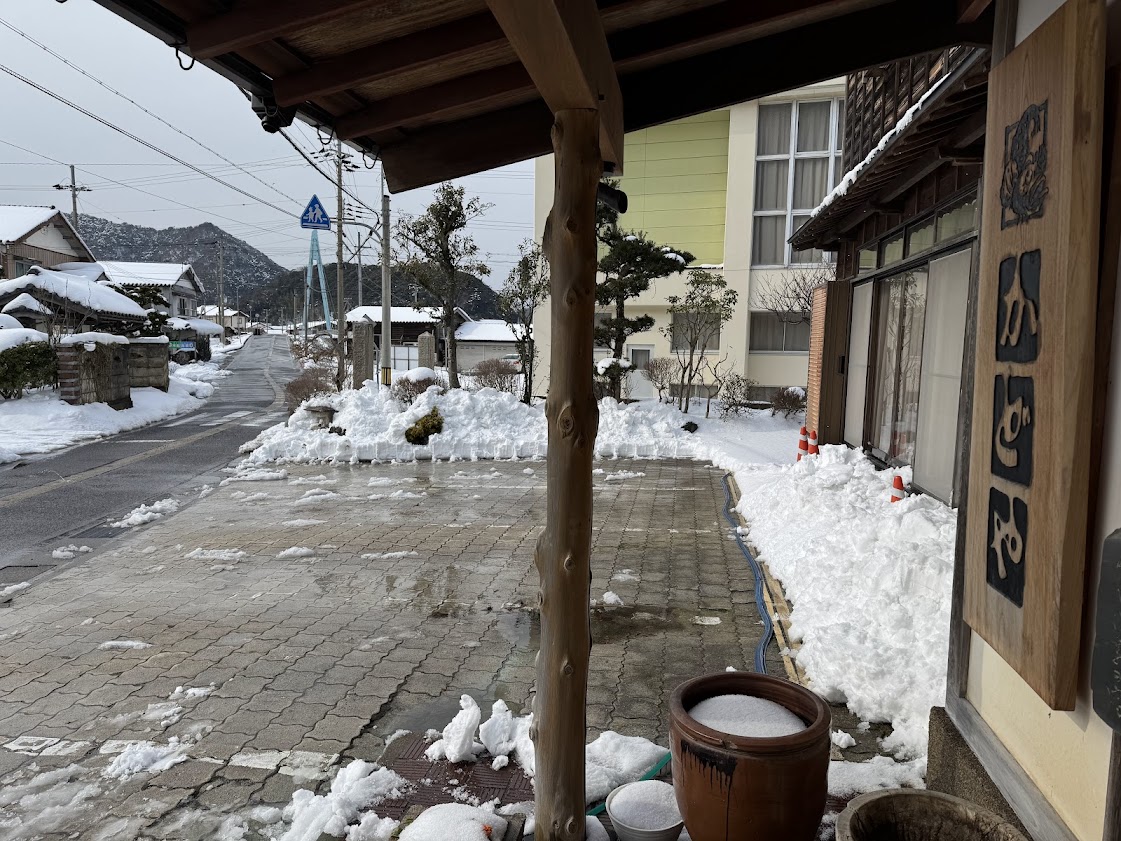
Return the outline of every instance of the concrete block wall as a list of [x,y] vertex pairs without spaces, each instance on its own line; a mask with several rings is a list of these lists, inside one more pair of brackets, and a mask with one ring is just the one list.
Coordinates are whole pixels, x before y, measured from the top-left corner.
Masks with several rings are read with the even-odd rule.
[[131,340],[127,350],[130,388],[152,387],[167,392],[169,385],[169,365],[168,342],[165,340],[140,338]]

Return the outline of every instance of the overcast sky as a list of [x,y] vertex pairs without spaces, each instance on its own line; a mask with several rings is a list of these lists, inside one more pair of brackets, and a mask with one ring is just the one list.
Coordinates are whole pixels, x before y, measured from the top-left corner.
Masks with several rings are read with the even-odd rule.
[[[306,265],[309,233],[298,228],[298,214],[314,192],[334,216],[335,194],[332,184],[309,167],[281,136],[265,133],[242,93],[231,83],[200,64],[189,71],[180,70],[174,50],[91,1],[0,3],[0,64],[114,124],[286,211],[270,208],[171,161],[5,73],[0,71],[0,204],[55,205],[69,211],[70,193],[52,189],[53,184],[70,181],[66,163],[78,165],[77,181],[93,190],[79,195],[79,210],[109,219],[160,228],[194,225],[208,220],[252,244],[286,267]],[[517,243],[533,234],[532,162],[526,162],[457,181],[494,207],[471,230],[492,268],[491,285],[500,285],[516,258]],[[346,177],[347,184],[367,205],[380,207],[378,171],[362,169]],[[392,196],[392,214],[420,212],[430,199],[431,189],[420,189]],[[9,28],[15,28],[187,134],[181,135]],[[321,148],[315,129],[298,122],[291,128],[295,139],[309,152]],[[193,141],[197,140],[254,174],[242,173]],[[334,244],[321,239],[325,260],[333,260]],[[375,263],[378,251],[373,246],[364,259]]]

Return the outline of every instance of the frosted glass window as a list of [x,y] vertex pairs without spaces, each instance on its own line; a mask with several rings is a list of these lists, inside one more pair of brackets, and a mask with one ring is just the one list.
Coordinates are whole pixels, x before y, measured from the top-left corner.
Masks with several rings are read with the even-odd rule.
[[902,232],[896,236],[883,242],[882,250],[882,258],[881,265],[886,266],[892,263],[897,262],[903,258],[903,250],[904,238]]
[[871,319],[871,311],[873,284],[869,282],[854,287],[846,372],[846,390],[844,440],[853,447],[862,448],[864,444],[864,415]]
[[757,140],[757,155],[782,155],[789,154],[790,144],[791,102],[780,104],[764,104],[759,107],[759,120]]
[[830,135],[830,118],[832,103],[828,101],[818,102],[800,103],[798,110],[797,145],[796,152],[824,152],[829,151]]
[[967,248],[930,262],[929,268],[919,403],[920,409],[914,463],[914,480],[922,488],[945,502],[952,504],[953,485],[957,447],[957,428],[960,394],[960,382],[966,327],[966,307],[971,264],[971,249]]
[[938,242],[942,242],[967,231],[973,230],[975,223],[976,197],[971,197],[957,205],[939,213],[936,222],[936,238]]
[[768,216],[756,216],[754,222],[752,264],[757,265],[780,265],[784,264],[785,244],[785,235],[786,215],[770,215]]
[[818,206],[826,194],[829,174],[829,157],[822,158],[795,159],[792,210],[812,210]]
[[908,238],[907,253],[909,257],[929,249],[934,245],[935,223],[932,218],[915,226],[908,231]]
[[876,283],[878,302],[877,344],[872,411],[872,428],[869,437],[873,452],[882,459],[896,463],[913,464],[917,434],[927,275],[923,269],[907,272]]
[[789,163],[786,159],[776,161],[760,161],[757,168],[755,196],[755,211],[786,210],[789,187],[788,182],[788,169]]

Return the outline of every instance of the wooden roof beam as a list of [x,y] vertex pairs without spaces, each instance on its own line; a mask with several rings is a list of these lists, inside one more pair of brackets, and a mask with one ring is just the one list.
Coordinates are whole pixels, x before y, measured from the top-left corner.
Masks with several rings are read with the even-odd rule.
[[279,105],[295,105],[311,99],[451,60],[506,41],[505,35],[490,14],[486,12],[380,43],[356,49],[328,60],[316,63],[312,67],[276,78],[273,84],[274,94]]
[[252,0],[239,3],[231,11],[189,24],[186,29],[189,52],[194,58],[205,60],[245,47],[263,43],[298,29],[332,20],[362,6],[370,5],[373,0],[318,0],[312,4],[304,0]]
[[465,75],[459,78],[381,100],[367,107],[341,117],[336,124],[336,133],[344,141],[389,130],[423,119],[429,122],[438,122],[467,102],[481,110],[495,110],[487,107],[512,97],[536,98],[532,81],[520,62]]
[[957,0],[958,10],[958,20],[962,23],[971,23],[979,18],[991,4],[992,0]]
[[600,150],[604,162],[618,174],[623,170],[623,100],[598,8],[594,0],[487,0],[487,4],[552,113],[572,109],[593,109],[599,111],[600,131]]

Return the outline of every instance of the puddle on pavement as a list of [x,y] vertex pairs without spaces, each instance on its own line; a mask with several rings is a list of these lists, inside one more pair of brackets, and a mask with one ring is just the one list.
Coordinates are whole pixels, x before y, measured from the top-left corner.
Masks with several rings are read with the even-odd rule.
[[680,611],[662,607],[638,605],[605,609],[596,608],[591,611],[591,628],[593,645],[612,643],[635,638],[684,630],[688,627],[689,622]]

